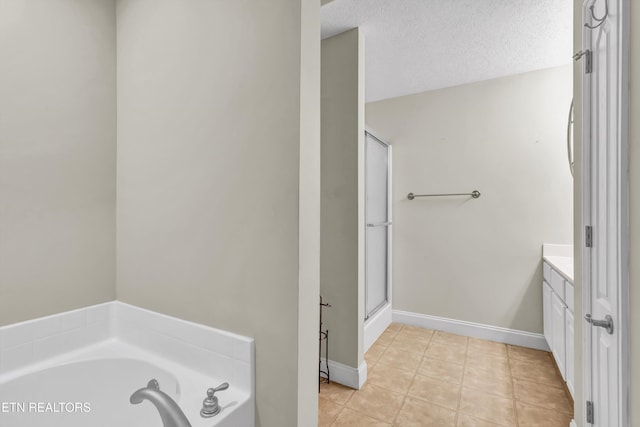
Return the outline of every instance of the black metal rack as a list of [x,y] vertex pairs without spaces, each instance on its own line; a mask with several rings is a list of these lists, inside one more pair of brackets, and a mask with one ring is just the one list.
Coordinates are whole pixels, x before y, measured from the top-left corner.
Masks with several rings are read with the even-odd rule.
[[[323,331],[323,324],[322,320],[324,307],[331,307],[331,305],[327,303],[323,303],[323,299],[320,295],[320,308],[319,312],[320,317],[319,326],[319,379],[318,390],[320,393],[320,383],[330,383],[330,372],[328,362],[328,340],[329,330],[327,329]],[[322,369],[322,345],[324,341],[325,347],[325,361],[326,371]]]

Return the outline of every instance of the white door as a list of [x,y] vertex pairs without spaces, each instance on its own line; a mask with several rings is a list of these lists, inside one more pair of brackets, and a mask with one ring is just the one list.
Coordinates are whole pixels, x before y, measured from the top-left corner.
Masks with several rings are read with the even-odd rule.
[[[622,275],[622,256],[621,233],[623,208],[622,199],[622,176],[624,169],[622,162],[624,104],[623,99],[623,84],[621,14],[623,0],[588,0],[583,4],[584,22],[595,28],[584,27],[584,49],[591,52],[585,59],[583,114],[584,120],[583,136],[584,148],[584,184],[583,205],[585,226],[591,226],[591,238],[590,247],[585,247],[583,254],[584,313],[583,328],[585,336],[585,388],[587,403],[587,422],[599,427],[622,426],[621,372],[620,295]],[[585,246],[589,244],[588,228],[585,232]],[[605,323],[613,323],[613,329],[604,328]]]
[[386,304],[388,299],[389,261],[389,228],[391,224],[389,212],[389,146],[367,132],[365,140],[365,219],[366,223],[365,238],[365,319],[367,319]]

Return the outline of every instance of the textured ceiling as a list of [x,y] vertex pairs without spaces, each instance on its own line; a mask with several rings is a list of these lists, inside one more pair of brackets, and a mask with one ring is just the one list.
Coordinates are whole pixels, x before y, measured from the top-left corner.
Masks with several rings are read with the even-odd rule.
[[365,35],[365,51],[366,97],[368,102],[561,65],[570,63],[572,52],[572,0],[334,0],[322,6],[322,37],[325,38],[359,26]]

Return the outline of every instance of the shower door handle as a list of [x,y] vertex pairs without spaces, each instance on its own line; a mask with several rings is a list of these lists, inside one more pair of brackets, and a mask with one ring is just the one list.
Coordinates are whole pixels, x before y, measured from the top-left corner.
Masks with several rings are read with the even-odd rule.
[[574,111],[574,104],[572,99],[570,107],[568,119],[567,130],[567,149],[568,161],[570,170],[572,177],[574,176],[573,143],[573,127],[574,119],[573,115]]
[[369,227],[373,227],[388,226],[392,225],[392,222],[384,222],[380,223],[367,223],[366,226]]

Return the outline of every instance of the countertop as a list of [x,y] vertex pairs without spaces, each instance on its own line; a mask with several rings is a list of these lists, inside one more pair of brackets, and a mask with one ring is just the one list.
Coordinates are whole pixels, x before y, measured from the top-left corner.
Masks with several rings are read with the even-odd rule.
[[573,246],[571,245],[563,245],[543,244],[543,260],[549,264],[566,279],[573,284],[574,277]]

